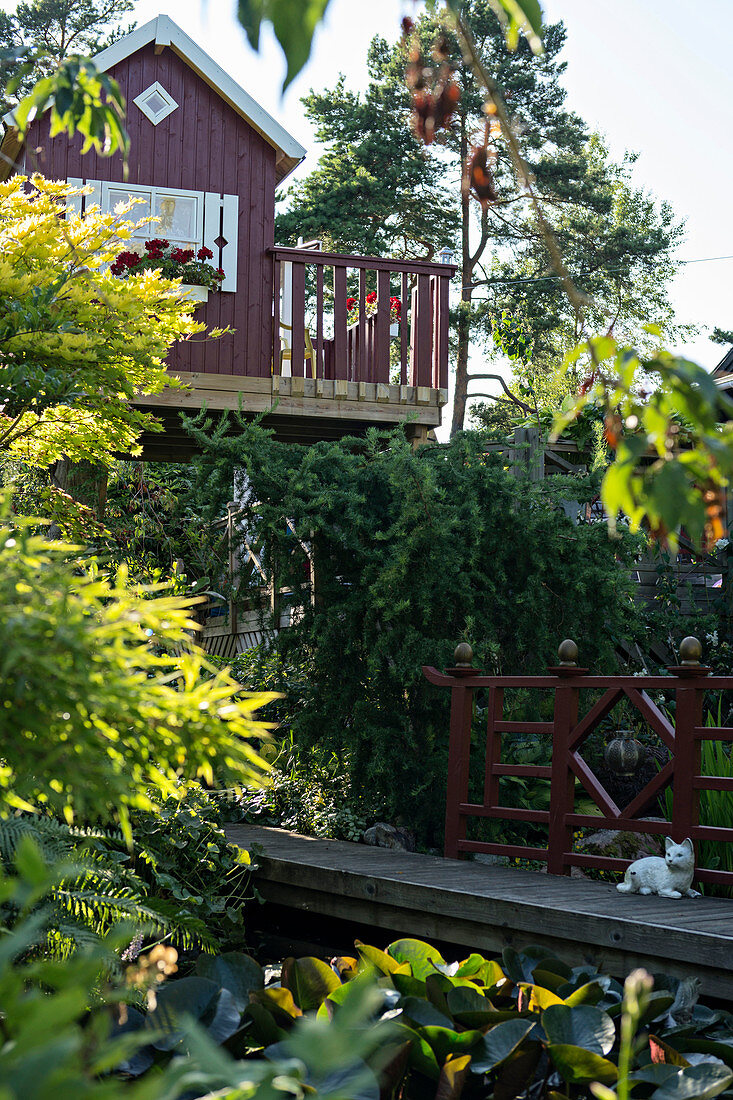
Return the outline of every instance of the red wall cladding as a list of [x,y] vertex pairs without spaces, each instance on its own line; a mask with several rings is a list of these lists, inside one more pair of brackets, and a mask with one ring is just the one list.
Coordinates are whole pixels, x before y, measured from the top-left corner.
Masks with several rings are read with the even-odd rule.
[[[127,128],[132,140],[127,183],[239,195],[237,291],[210,294],[208,302],[197,309],[196,316],[210,327],[232,327],[237,331],[218,340],[204,340],[204,335],[176,346],[168,361],[175,370],[269,377],[272,341],[272,268],[266,251],[274,241],[275,150],[168,47],[157,56],[152,43],[110,70],[127,101]],[[60,135],[50,140],[47,116],[32,127],[27,144],[27,171],[38,170],[51,179],[81,178],[123,183],[121,157],[102,158],[92,151],[81,157],[81,141]],[[132,100],[157,80],[180,106],[154,127]]]

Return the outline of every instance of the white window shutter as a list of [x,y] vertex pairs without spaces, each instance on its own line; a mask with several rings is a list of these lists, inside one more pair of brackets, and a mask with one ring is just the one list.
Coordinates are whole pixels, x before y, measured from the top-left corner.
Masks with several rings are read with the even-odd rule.
[[85,210],[89,210],[91,206],[96,205],[101,206],[102,196],[102,186],[100,181],[94,180],[86,180],[85,185],[91,189],[91,193],[84,196],[84,202]]
[[218,266],[219,247],[216,242],[221,234],[221,196],[214,193],[206,193],[204,197],[203,244],[213,253],[215,266]]
[[[81,216],[83,195],[76,195],[67,197],[66,205],[69,212],[74,215]],[[81,188],[83,185],[83,180],[80,178],[68,178],[66,183],[75,188]]]
[[220,290],[227,292],[234,292],[237,288],[238,231],[238,196],[233,194],[223,195],[222,235],[226,242],[221,251],[221,266],[226,274]]

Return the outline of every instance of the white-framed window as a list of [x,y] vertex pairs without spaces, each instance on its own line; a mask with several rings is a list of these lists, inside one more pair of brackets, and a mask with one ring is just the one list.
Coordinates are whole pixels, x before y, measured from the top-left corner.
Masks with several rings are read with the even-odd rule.
[[112,212],[120,204],[124,204],[133,199],[139,200],[127,216],[133,221],[153,215],[158,221],[145,224],[137,229],[134,235],[138,244],[136,251],[144,251],[144,240],[163,237],[179,247],[198,250],[204,244],[204,193],[177,189],[141,186],[104,182],[101,186],[101,209],[106,212]]
[[133,102],[155,127],[178,108],[178,104],[160,83],[156,81],[136,97]]
[[121,203],[127,203],[131,198],[140,199],[126,217],[133,222],[150,215],[160,220],[141,226],[125,247],[129,250],[144,253],[145,241],[154,238],[163,238],[182,248],[198,250],[203,244],[213,253],[213,266],[222,268],[225,274],[221,287],[222,292],[235,292],[237,287],[238,222],[238,196],[143,185],[70,178],[67,182],[76,187],[86,186],[92,189],[90,194],[73,198],[69,204],[78,214],[96,204],[105,212],[112,212]]

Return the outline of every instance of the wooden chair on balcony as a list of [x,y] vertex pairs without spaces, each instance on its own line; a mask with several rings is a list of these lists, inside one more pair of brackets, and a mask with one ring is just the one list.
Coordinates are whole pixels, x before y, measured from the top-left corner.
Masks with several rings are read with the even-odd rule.
[[[304,366],[310,359],[310,372],[312,377],[316,378],[316,355],[308,327],[304,329]],[[281,337],[280,364],[280,373],[282,373],[282,368],[283,362],[287,359],[292,361],[292,347],[284,345]],[[293,327],[280,320],[280,328],[288,332],[292,333]]]

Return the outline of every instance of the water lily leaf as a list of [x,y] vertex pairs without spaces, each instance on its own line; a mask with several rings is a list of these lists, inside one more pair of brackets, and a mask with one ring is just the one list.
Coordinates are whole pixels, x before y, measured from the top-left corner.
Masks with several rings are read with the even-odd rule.
[[341,985],[339,978],[329,966],[321,960],[311,957],[305,957],[296,959],[291,957],[283,961],[281,979],[283,987],[290,990],[297,1005],[304,1011],[318,1008],[329,994]]
[[179,1022],[181,1017],[185,1015],[201,1021],[211,1009],[213,1017],[214,1005],[221,991],[215,982],[199,977],[185,977],[162,987],[156,994],[157,1005],[155,1009],[146,1016],[145,1025],[160,1034],[152,1040],[152,1045],[163,1051],[170,1051],[179,1045],[185,1033]]
[[679,1067],[685,1067],[690,1065],[689,1061],[682,1056],[678,1051],[653,1034],[649,1034],[649,1046],[652,1064],[667,1064]]
[[332,965],[336,972],[343,982],[348,981],[355,976],[359,965],[357,959],[349,956],[340,956],[332,959]]
[[564,1044],[551,1044],[548,1048],[550,1055],[555,1066],[565,1080],[571,1084],[593,1081],[598,1081],[604,1084],[611,1084],[618,1078],[617,1068],[614,1064],[595,1052],[589,1051],[579,1046]]
[[359,1060],[344,1068],[333,1071],[324,1076],[308,1075],[308,1084],[315,1088],[317,1095],[325,1097],[333,1095],[341,1097],[349,1097],[349,1100],[380,1100],[380,1090],[379,1083],[373,1071],[363,1061]]
[[469,978],[479,982],[485,987],[492,987],[507,981],[506,975],[498,962],[494,960],[487,960],[478,954],[472,954],[468,959],[462,962],[456,974],[457,978]]
[[535,984],[551,991],[557,993],[561,986],[565,985],[567,981],[566,976],[557,974],[538,966],[533,972],[533,979]]
[[460,1024],[471,1027],[481,1027],[490,1022],[494,1011],[493,1006],[489,1000],[474,987],[459,987],[449,991],[446,997],[446,1003],[451,1016]]
[[[146,1045],[137,1049],[115,1067],[116,1071],[134,1077],[139,1076],[150,1068],[154,1062],[154,1053],[151,1045]],[[110,1038],[115,1039],[121,1036],[140,1031],[145,1028],[146,1016],[132,1006],[127,1006],[125,1023],[114,1023]]]
[[514,948],[506,947],[502,953],[503,970],[506,976],[516,984],[523,982],[531,982],[534,967],[538,965],[537,960],[528,957],[526,953],[519,953]]
[[435,973],[435,962],[445,965],[445,961],[436,948],[425,942],[416,939],[406,938],[394,942],[388,946],[387,953],[399,963],[409,963],[413,976],[424,980],[428,974]]
[[546,1009],[552,1005],[563,1005],[563,1000],[551,991],[541,986],[521,983],[520,988],[519,1006],[521,1011],[531,1011],[535,1012]]
[[729,1068],[715,1064],[701,1064],[680,1069],[668,1077],[665,1081],[652,1095],[652,1100],[708,1100],[722,1092],[733,1082],[733,1073]]
[[391,980],[396,990],[404,997],[426,998],[426,986],[425,982],[413,977],[409,974],[396,972],[390,975]]
[[404,1077],[408,1065],[412,1041],[408,1038],[405,1042],[383,1045],[380,1049],[379,1065],[378,1070],[382,1093],[383,1097],[391,1097],[395,1096]]
[[696,1053],[709,1054],[717,1057],[724,1061],[729,1067],[733,1068],[733,1043],[719,1040],[712,1040],[691,1038],[684,1035],[674,1039],[676,1049],[681,1053]]
[[432,973],[425,978],[426,994],[429,1001],[440,1011],[449,1016],[450,1014],[447,1006],[446,993],[453,988],[452,980],[448,977],[441,973]]
[[450,1057],[466,1053],[478,1047],[484,1037],[482,1032],[475,1030],[470,1030],[459,1032],[452,1028],[428,1026],[420,1028],[420,1033],[429,1044],[435,1055],[440,1066]]
[[435,1055],[427,1041],[416,1031],[405,1025],[401,1025],[401,1029],[405,1032],[411,1042],[409,1061],[410,1066],[415,1070],[433,1080],[437,1081],[440,1075],[440,1068]]
[[240,1011],[244,1011],[249,1001],[250,991],[264,988],[264,972],[254,958],[238,952],[229,952],[216,956],[201,953],[196,962],[196,973],[201,976],[217,983],[221,988],[226,989],[231,993]]
[[407,996],[401,1003],[404,1016],[413,1023],[422,1027],[427,1026],[432,1026],[453,1029],[453,1021],[430,1002],[417,997]]
[[498,1024],[485,1034],[472,1057],[471,1071],[475,1073],[489,1073],[508,1058],[522,1043],[526,1038],[534,1025],[532,1020],[519,1019],[515,1018]]
[[604,996],[604,991],[601,985],[596,981],[592,981],[581,986],[568,995],[565,996],[564,987],[557,991],[559,996],[562,996],[566,1005],[572,1006],[576,1006],[584,1004],[596,1005]]
[[219,998],[215,1003],[215,1010],[210,1021],[204,1017],[207,1030],[216,1043],[221,1044],[235,1033],[240,1028],[242,1014],[232,993],[227,989],[222,989],[219,994]]
[[651,993],[646,1007],[640,1018],[641,1024],[648,1023],[666,1014],[674,1000],[674,996],[670,993],[657,991]]
[[548,1007],[542,1015],[542,1023],[551,1044],[577,1046],[602,1055],[608,1054],[613,1047],[616,1036],[616,1030],[612,1019],[600,1009],[587,1005],[570,1006],[562,1004]]
[[287,1032],[278,1026],[272,1013],[261,1004],[251,1001],[246,1010],[246,1014],[252,1022],[252,1043],[265,1047],[282,1040],[287,1036]]
[[253,991],[250,995],[250,1006],[254,1003],[262,1006],[268,1010],[276,1022],[290,1026],[294,1019],[302,1015],[301,1009],[297,1006],[289,989],[271,986],[263,990]]
[[471,1055],[461,1055],[448,1060],[442,1067],[434,1100],[458,1100],[463,1090],[469,1071]]
[[672,1065],[664,1064],[649,1064],[641,1067],[637,1070],[632,1072],[629,1076],[631,1080],[658,1086],[664,1083],[668,1078],[677,1074],[680,1068]]
[[514,1100],[518,1097],[527,1093],[528,1087],[534,1078],[541,1057],[544,1049],[542,1043],[526,1040],[498,1069],[493,1091],[493,1100]]
[[409,974],[409,965],[401,964],[389,955],[377,948],[365,944],[358,940],[355,940],[355,945],[361,957],[369,962],[380,972],[386,975],[397,973],[402,973]]

